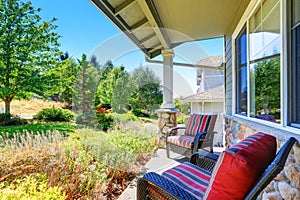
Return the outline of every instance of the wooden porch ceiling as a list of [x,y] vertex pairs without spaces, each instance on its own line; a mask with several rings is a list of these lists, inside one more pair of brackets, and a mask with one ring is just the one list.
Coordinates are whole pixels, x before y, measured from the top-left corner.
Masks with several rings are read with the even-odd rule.
[[152,58],[160,54],[162,49],[169,49],[188,41],[200,40],[221,37],[228,33],[232,23],[240,18],[243,12],[251,0],[174,0],[89,0],[98,8],[125,34],[144,52],[147,57]]

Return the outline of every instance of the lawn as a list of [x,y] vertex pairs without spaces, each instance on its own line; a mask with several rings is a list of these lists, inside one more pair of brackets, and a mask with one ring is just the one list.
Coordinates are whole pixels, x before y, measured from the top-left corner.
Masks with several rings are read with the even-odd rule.
[[28,124],[20,126],[0,126],[0,135],[8,138],[12,138],[15,132],[16,133],[23,133],[28,132],[34,134],[45,133],[51,131],[49,132],[56,131],[54,130],[61,132],[59,133],[67,134],[75,131],[76,125],[70,123],[62,122],[54,122],[52,123],[38,123]]

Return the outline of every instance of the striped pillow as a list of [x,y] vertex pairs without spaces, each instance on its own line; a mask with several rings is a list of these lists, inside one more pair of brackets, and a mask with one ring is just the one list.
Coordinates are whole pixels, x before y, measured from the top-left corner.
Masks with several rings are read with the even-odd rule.
[[276,153],[276,137],[262,133],[257,133],[248,137],[239,143],[236,144],[222,152],[216,164],[211,177],[210,183],[206,191],[204,199],[214,200],[215,199],[244,199],[247,194],[274,158]]
[[202,198],[209,183],[210,177],[211,177],[211,173],[196,166],[188,162],[179,165],[164,172],[163,172],[162,176],[172,181],[185,190],[198,199],[202,199]]
[[189,119],[188,124],[186,128],[185,134],[188,135],[195,136],[198,132],[202,132],[213,131],[215,124],[216,118],[217,120],[217,115],[215,114],[210,115],[196,114],[191,114]]

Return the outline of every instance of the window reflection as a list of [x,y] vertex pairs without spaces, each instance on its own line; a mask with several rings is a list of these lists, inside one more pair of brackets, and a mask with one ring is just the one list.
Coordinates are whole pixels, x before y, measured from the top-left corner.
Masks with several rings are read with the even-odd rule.
[[270,59],[255,63],[251,64],[250,68],[251,90],[250,88],[251,94],[251,116],[256,118],[274,122],[280,122],[280,57],[275,57],[277,58]]
[[250,35],[249,34],[250,43],[250,60],[255,60],[270,56],[277,54],[281,52],[281,48],[280,25],[280,2],[277,0],[271,0],[267,1],[262,1],[260,6],[255,13],[250,19],[249,23],[250,31],[249,29]]

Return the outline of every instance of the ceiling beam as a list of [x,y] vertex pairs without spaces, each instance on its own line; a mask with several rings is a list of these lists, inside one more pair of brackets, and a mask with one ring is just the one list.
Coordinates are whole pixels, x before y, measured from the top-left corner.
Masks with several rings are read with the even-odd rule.
[[130,27],[132,31],[135,29],[136,29],[147,23],[148,23],[148,22],[147,18],[145,18],[139,21],[135,24]]
[[142,44],[151,39],[155,37],[156,35],[154,32],[149,35],[141,39],[140,41]]
[[[159,49],[155,50],[154,52],[150,53],[150,58],[153,58],[161,54],[161,50]],[[146,49],[148,50],[150,49]],[[148,52],[149,52],[150,51],[148,51]]]
[[[153,9],[152,7],[150,11],[151,3],[153,1],[147,2],[144,0],[137,0],[137,1],[139,4],[144,13],[150,24],[156,34],[164,49],[169,49],[170,47],[170,43],[167,36],[163,30],[163,25],[162,25],[158,15]],[[149,6],[150,4],[150,8]],[[155,13],[152,13],[153,12]]]
[[124,1],[114,9],[114,14],[116,15],[120,14],[121,11],[125,9],[131,5],[136,1],[134,0],[126,0]]
[[113,7],[106,1],[108,0],[90,0],[99,10],[111,20],[113,24],[114,24],[129,38],[134,42],[136,46],[144,52],[148,57],[153,58],[152,55],[147,50],[140,42],[136,37],[136,36],[129,31],[129,27],[130,28],[127,23],[124,22],[124,20],[119,20],[121,19],[117,17],[120,15],[115,16]]

